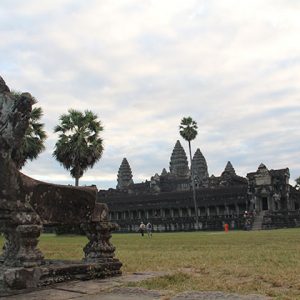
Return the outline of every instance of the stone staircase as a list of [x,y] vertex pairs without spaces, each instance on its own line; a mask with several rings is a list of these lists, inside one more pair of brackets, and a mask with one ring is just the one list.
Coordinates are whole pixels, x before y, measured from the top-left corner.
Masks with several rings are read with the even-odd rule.
[[263,220],[265,213],[265,211],[262,211],[256,215],[253,222],[252,226],[252,230],[262,230],[262,226]]

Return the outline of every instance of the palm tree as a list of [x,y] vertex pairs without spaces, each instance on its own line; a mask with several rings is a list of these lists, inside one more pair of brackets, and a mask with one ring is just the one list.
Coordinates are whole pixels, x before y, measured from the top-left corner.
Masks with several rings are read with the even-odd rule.
[[197,128],[198,130],[197,123],[190,117],[184,117],[181,121],[179,128],[180,130],[180,134],[187,142],[188,140],[191,171],[192,186],[193,194],[193,199],[195,211],[196,221],[196,226],[198,230],[199,228],[198,209],[196,199],[195,180],[193,172],[192,163],[191,145],[191,141],[195,139],[197,135]]
[[[43,116],[43,112],[41,107],[34,107],[31,112],[29,121],[29,125],[25,133],[25,135],[21,145],[18,149],[14,149],[12,152],[12,157],[18,169],[21,169],[25,164],[28,159],[32,160],[36,159],[41,152],[45,150],[44,144],[47,137],[46,133],[44,130],[44,124],[39,122],[42,116]],[[21,97],[21,93],[14,91],[10,92],[19,100]],[[34,105],[37,101],[33,97]]]
[[103,151],[103,140],[98,136],[103,129],[101,125],[101,121],[97,120],[97,116],[92,112],[87,110],[83,113],[76,110],[70,109],[67,114],[60,115],[60,124],[54,128],[54,132],[59,133],[59,138],[55,146],[55,149],[53,155],[66,169],[70,171],[71,176],[75,179],[75,185],[78,186],[79,180],[83,175],[84,172],[90,167],[92,168],[97,161],[101,158]]

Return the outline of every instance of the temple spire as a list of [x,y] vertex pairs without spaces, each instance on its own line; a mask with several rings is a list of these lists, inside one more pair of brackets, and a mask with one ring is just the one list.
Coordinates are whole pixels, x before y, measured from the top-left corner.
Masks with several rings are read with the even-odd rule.
[[118,172],[117,179],[118,184],[117,185],[117,189],[124,189],[128,188],[129,185],[133,184],[132,176],[132,172],[129,164],[126,158],[123,158],[123,159]]
[[222,174],[224,173],[228,173],[232,175],[236,175],[236,174],[235,170],[230,161],[228,161],[224,170]]
[[258,168],[258,170],[264,170],[264,169],[268,170],[266,166],[264,165],[266,164],[261,163]]
[[185,152],[179,140],[177,140],[170,159],[170,173],[178,177],[188,177],[189,175],[189,170],[187,157]]
[[164,167],[161,173],[161,176],[167,176],[168,174],[165,168]]
[[199,148],[198,148],[195,153],[193,157],[192,162],[193,173],[198,182],[200,182],[207,178],[208,178],[208,170],[206,160]]

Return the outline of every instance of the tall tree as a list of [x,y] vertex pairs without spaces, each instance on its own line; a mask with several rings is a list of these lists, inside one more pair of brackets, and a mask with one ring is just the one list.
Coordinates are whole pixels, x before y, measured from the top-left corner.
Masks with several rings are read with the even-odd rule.
[[[47,137],[46,133],[44,130],[44,124],[40,122],[41,117],[43,116],[43,112],[41,107],[34,107],[31,112],[29,121],[29,125],[26,131],[21,147],[13,150],[12,154],[12,158],[15,162],[18,169],[21,169],[25,164],[28,159],[32,160],[36,159],[41,152],[45,150],[44,144]],[[12,91],[11,93],[17,98],[17,101],[21,100],[21,92]],[[33,98],[35,104],[38,102]]]
[[192,167],[192,162],[191,145],[191,141],[195,139],[197,135],[197,128],[198,130],[197,123],[190,117],[184,117],[181,121],[179,128],[180,135],[188,142],[189,150],[190,161],[191,171],[192,188],[193,194],[193,199],[195,211],[196,221],[196,226],[198,230],[199,228],[199,224],[198,209],[196,199],[195,181],[193,168]]
[[55,149],[53,155],[66,169],[70,171],[71,176],[75,179],[75,184],[77,187],[79,183],[79,179],[88,168],[92,168],[97,161],[101,158],[103,151],[103,140],[98,136],[103,129],[101,122],[93,112],[87,110],[83,113],[76,110],[70,109],[67,114],[60,115],[60,124],[54,128],[54,132],[59,133],[59,138],[55,146]]

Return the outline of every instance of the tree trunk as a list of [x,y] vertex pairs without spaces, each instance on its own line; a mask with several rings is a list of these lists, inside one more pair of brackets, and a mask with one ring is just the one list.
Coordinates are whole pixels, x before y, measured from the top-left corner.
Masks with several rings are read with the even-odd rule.
[[194,172],[192,166],[192,161],[191,146],[191,142],[189,141],[188,140],[189,148],[190,161],[191,173],[192,187],[193,195],[193,199],[195,212],[196,224],[196,230],[199,230],[199,224],[198,209],[196,199],[196,192],[195,185]]
[[79,178],[76,177],[75,180],[75,186],[79,186]]

